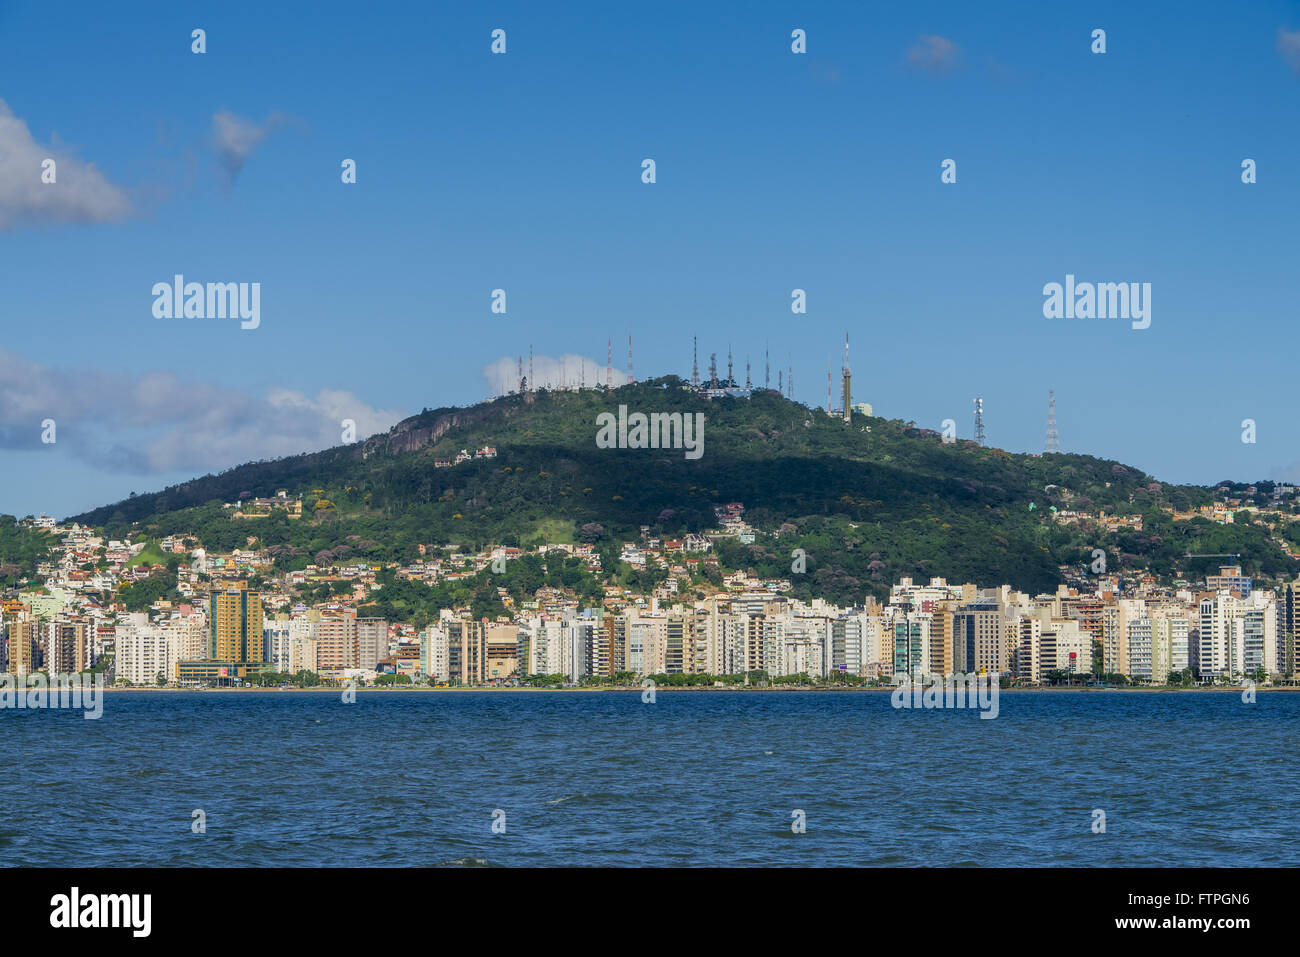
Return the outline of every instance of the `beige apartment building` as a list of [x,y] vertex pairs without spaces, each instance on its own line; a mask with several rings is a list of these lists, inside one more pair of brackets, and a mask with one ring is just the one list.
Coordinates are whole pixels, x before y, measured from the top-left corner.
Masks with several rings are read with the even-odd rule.
[[89,667],[87,634],[88,627],[86,622],[57,618],[45,626],[46,670],[51,674],[74,674],[85,670]]
[[359,668],[359,652],[357,638],[357,619],[355,609],[344,609],[340,611],[308,612],[309,621],[316,614],[317,670],[322,675],[346,669]]
[[20,678],[36,671],[39,665],[39,621],[29,618],[21,618],[8,623],[8,657],[7,672]]

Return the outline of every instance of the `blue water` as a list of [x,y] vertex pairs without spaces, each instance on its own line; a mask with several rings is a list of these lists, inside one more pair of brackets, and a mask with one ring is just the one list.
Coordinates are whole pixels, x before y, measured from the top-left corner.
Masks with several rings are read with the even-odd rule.
[[[79,712],[0,710],[0,853],[5,864],[96,866],[179,865],[670,865],[1107,865],[1291,865],[1295,859],[1300,693],[1263,693],[1249,706],[1237,694],[1004,692],[996,720],[980,720],[976,711],[895,711],[885,693],[659,692],[655,704],[642,704],[640,693],[359,693],[356,704],[343,704],[338,693],[109,693],[101,720],[86,721]],[[207,834],[191,833],[193,810],[206,812]],[[1106,812],[1106,834],[1092,833],[1093,809]],[[806,812],[806,833],[790,830],[795,808]],[[505,811],[505,834],[490,830],[495,809]]]

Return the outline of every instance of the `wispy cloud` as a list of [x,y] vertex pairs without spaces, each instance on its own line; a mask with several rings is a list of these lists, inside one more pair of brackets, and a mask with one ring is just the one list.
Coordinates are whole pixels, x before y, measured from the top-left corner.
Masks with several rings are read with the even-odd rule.
[[1017,71],[1004,65],[990,57],[986,61],[986,72],[989,79],[1001,85],[1008,85],[1019,82],[1023,79]]
[[959,67],[961,58],[960,49],[956,43],[949,39],[938,35],[923,35],[907,50],[907,61],[910,68],[936,74],[944,74],[951,73]]
[[[124,190],[109,182],[93,164],[81,161],[63,148],[37,143],[24,120],[16,116],[4,101],[0,99],[0,229],[7,230],[21,224],[103,223],[123,219],[130,213],[131,204]],[[43,161],[54,159],[54,183],[42,182]]]
[[1288,31],[1284,28],[1278,28],[1277,50],[1293,72],[1300,76],[1300,30]]
[[1300,484],[1300,462],[1294,462],[1286,466],[1274,466],[1269,473],[1269,477],[1272,481],[1287,484]]
[[95,370],[50,368],[0,349],[0,449],[45,449],[41,442],[42,421],[55,420],[57,445],[91,466],[112,472],[151,474],[183,470],[198,473],[220,470],[245,462],[317,450],[342,444],[342,420],[354,420],[357,440],[387,429],[404,417],[399,411],[374,409],[346,390],[321,389],[313,396],[297,391],[277,388],[260,395],[202,383],[189,382],[170,372],[156,372],[137,377]]
[[[592,358],[574,354],[568,354],[558,357],[535,355],[531,361],[536,387],[549,389],[569,387],[602,385],[606,382],[607,366]],[[503,357],[483,367],[482,373],[492,394],[501,395],[519,389],[519,358]],[[633,381],[627,373],[608,366],[609,380],[616,387]],[[523,356],[523,374],[526,379],[529,374],[529,358]]]
[[215,113],[212,122],[213,144],[219,159],[231,183],[235,181],[256,148],[277,128],[287,122],[287,118],[277,113],[272,113],[262,125],[226,110]]
[[841,73],[839,65],[830,61],[818,60],[810,62],[809,71],[814,80],[832,86],[838,85],[841,80]]

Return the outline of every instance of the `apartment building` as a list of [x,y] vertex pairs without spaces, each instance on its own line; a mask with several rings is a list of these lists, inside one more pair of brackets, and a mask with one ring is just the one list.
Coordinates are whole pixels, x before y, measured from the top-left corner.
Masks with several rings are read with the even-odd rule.
[[1252,591],[1252,578],[1242,574],[1242,570],[1239,566],[1229,565],[1220,567],[1218,575],[1210,575],[1206,577],[1206,590],[1210,592],[1227,591],[1240,600],[1245,600],[1250,598]]
[[357,667],[366,670],[374,670],[380,660],[387,656],[389,645],[389,629],[387,620],[375,618],[356,618]]
[[1170,673],[1184,671],[1188,666],[1188,649],[1189,619],[1185,617],[1142,617],[1129,622],[1127,626],[1130,663],[1129,676],[1135,680],[1161,684],[1166,682]]
[[208,656],[211,660],[231,662],[237,665],[258,664],[264,662],[263,607],[259,594],[248,590],[245,582],[240,582],[228,589],[212,592],[209,601],[209,633]]
[[355,610],[349,608],[322,612],[308,612],[309,620],[315,618],[317,647],[316,652],[318,672],[323,675],[340,673],[344,670],[359,668],[359,656],[357,618]]
[[1228,589],[1222,589],[1199,602],[1199,629],[1198,644],[1199,674],[1202,679],[1226,678],[1230,679],[1257,673],[1260,669],[1271,674],[1276,673],[1287,665],[1285,640],[1279,648],[1277,605],[1271,594],[1253,591],[1248,599],[1242,599]]
[[1043,621],[1039,639],[1039,669],[1041,677],[1045,679],[1048,672],[1055,670],[1076,674],[1091,672],[1093,635],[1081,626],[1081,621],[1076,618],[1051,618]]
[[956,619],[955,610],[960,604],[954,600],[944,600],[930,603],[921,610],[929,610],[932,615],[931,625],[930,664],[929,672],[939,675],[953,674],[955,670],[956,650]]
[[7,658],[7,672],[19,677],[23,677],[40,669],[43,663],[39,637],[40,632],[38,619],[30,617],[20,617],[10,621],[8,627]]
[[[441,643],[445,634],[446,662],[446,680],[466,685],[494,683],[502,683],[515,677],[519,671],[519,626],[511,623],[477,621],[452,617],[445,611],[436,629],[431,628],[427,633],[435,643]],[[424,666],[432,668],[442,667],[442,648],[431,644]],[[554,674],[563,672],[534,669],[532,673]],[[532,641],[537,642],[539,636],[534,632]],[[439,677],[443,676],[435,671],[429,671]],[[549,667],[553,662],[543,662]]]
[[60,616],[45,625],[46,670],[51,674],[72,674],[87,670],[91,664],[89,651],[88,626],[85,621],[75,621]]
[[930,674],[931,650],[930,644],[932,616],[929,612],[909,612],[895,615],[893,623],[893,675],[905,675],[918,679]]
[[[420,636],[420,673],[439,683],[447,682],[450,677],[448,665],[448,629],[441,622],[430,625]],[[528,660],[525,653],[521,660]],[[521,630],[521,635],[527,634]]]
[[290,619],[289,626],[288,673],[295,674],[303,670],[319,674],[318,654],[319,646],[318,634],[319,615],[309,615]]
[[277,672],[283,673],[290,672],[291,619],[287,617],[278,617],[264,621],[264,637],[264,648],[269,661]]
[[161,679],[168,682],[176,680],[178,676],[179,649],[174,636],[159,628],[149,625],[146,616],[139,615],[146,619],[145,623],[132,623],[118,629],[114,663],[116,679],[125,679],[136,685],[154,685]]
[[1144,617],[1146,613],[1145,601],[1123,598],[1102,608],[1100,620],[1100,639],[1102,643],[1103,671],[1107,673],[1130,674],[1129,622]]
[[1300,581],[1284,585],[1278,599],[1278,615],[1279,673],[1290,678],[1300,674],[1300,593]]
[[980,673],[999,674],[1009,671],[1010,653],[1004,651],[1004,626],[1002,610],[996,601],[983,601],[959,605],[952,615],[952,638],[951,671],[946,673]]
[[1016,611],[1003,620],[1007,644],[1012,650],[1010,661],[1010,670],[1012,675],[1024,682],[1036,684],[1044,680],[1041,668],[1042,657],[1041,642],[1043,622],[1040,618]]

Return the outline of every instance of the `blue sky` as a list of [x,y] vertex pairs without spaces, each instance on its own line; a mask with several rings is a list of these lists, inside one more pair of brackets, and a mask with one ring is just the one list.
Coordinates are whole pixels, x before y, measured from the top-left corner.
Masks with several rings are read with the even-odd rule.
[[[972,435],[972,397],[983,395],[989,442],[1014,451],[1042,450],[1048,389],[1055,389],[1062,448],[1120,459],[1170,481],[1300,477],[1300,427],[1291,332],[1300,156],[1300,9],[1295,3],[1207,4],[762,3],[261,5],[53,5],[0,2],[0,186],[0,511],[62,515],[248,460],[336,444],[341,417],[355,418],[361,435],[424,407],[469,404],[489,394],[486,366],[522,354],[586,356],[603,365],[608,337],[621,370],[632,333],[637,375],[690,374],[690,338],[762,376],[762,349],[795,371],[796,399],[824,405],[826,368],[850,331],[855,400],[871,402],[877,414]],[[261,282],[261,327],[249,331],[228,320],[155,319],[151,287],[178,272],[193,281]],[[1152,323],[1044,319],[1042,287],[1070,273],[1080,280],[1152,283]],[[56,157],[59,182],[36,186],[30,157]],[[223,140],[213,118],[221,113],[245,135]],[[790,313],[791,289],[807,290],[808,314]],[[490,313],[492,289],[507,290],[507,315]],[[492,29],[506,29],[507,54],[490,53]],[[357,184],[340,183],[342,159],[357,161]],[[1257,161],[1258,183],[1241,183],[1242,159]],[[206,30],[207,53],[190,53],[192,29]],[[1090,52],[1092,29],[1106,29],[1107,53]],[[791,53],[792,29],[806,30],[808,53]],[[39,443],[44,418],[56,419],[57,442]],[[641,183],[641,160],[656,160],[657,183]],[[940,183],[940,163],[956,160],[957,183]],[[1257,421],[1257,443],[1241,442],[1243,418]]]

